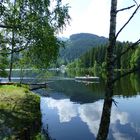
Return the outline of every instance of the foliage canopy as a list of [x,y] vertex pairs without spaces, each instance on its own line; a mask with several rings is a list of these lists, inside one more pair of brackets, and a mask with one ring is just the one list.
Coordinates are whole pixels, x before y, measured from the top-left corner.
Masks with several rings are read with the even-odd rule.
[[60,0],[53,0],[55,1],[47,0],[3,0],[0,4],[0,26],[1,28],[0,33],[3,38],[0,42],[0,46],[1,48],[1,43],[5,43],[5,44],[9,50],[9,54],[15,53],[18,52],[25,50],[25,51],[30,59],[29,60],[38,67],[47,67],[52,60],[55,59],[58,53],[59,47],[62,46],[62,42],[56,37],[56,34],[64,28],[69,21],[70,17],[68,14],[68,10],[69,6],[67,5],[62,5],[62,1]]

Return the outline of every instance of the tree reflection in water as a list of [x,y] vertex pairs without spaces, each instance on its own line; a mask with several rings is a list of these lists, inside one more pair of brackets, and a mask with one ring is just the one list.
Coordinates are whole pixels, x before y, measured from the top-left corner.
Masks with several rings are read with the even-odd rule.
[[113,100],[111,95],[110,97],[105,97],[104,102],[103,109],[102,113],[101,120],[97,136],[97,138],[95,139],[99,140],[103,140],[107,139],[108,134],[109,130],[110,121],[111,111],[112,104]]

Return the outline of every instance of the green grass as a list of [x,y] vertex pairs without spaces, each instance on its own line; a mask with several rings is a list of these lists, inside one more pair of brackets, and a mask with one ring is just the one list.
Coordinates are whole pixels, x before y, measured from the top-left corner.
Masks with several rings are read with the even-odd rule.
[[4,140],[15,139],[35,139],[36,135],[40,132],[41,121],[40,108],[40,97],[37,95],[29,91],[27,87],[23,86],[21,87],[17,85],[3,85],[5,86],[0,86],[0,139],[6,139]]

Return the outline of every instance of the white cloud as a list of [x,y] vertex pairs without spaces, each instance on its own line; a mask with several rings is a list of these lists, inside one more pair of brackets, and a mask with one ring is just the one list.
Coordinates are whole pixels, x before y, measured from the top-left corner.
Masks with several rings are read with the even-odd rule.
[[89,129],[91,132],[92,133],[96,136],[98,132],[100,121],[102,110],[102,103],[100,102],[96,102],[94,103],[88,104],[80,106],[79,108],[79,112],[81,120],[87,124],[89,128]]
[[124,112],[122,112],[118,111],[115,107],[113,107],[111,115],[111,123],[114,123],[115,124],[119,119],[120,123],[120,124],[125,125],[127,122],[128,124],[128,113]]
[[113,136],[114,140],[131,140],[133,139],[129,136],[119,132],[115,132],[114,134],[113,132]]
[[[79,109],[79,113],[82,120],[84,122],[88,125],[89,129],[91,132],[92,133],[96,136],[98,132],[100,121],[102,113],[102,104],[104,103],[100,102],[97,102],[93,103],[80,106]],[[124,124],[128,123],[128,114],[126,112],[122,112],[118,111],[116,107],[112,107],[111,120],[111,124],[116,124],[118,120],[120,123],[120,124],[124,125]]]
[[48,107],[52,109],[57,109],[59,117],[59,119],[61,123],[64,122],[69,122],[73,117],[77,116],[77,112],[74,104],[72,102],[71,103],[69,99],[57,100],[51,98],[47,98],[46,101]]

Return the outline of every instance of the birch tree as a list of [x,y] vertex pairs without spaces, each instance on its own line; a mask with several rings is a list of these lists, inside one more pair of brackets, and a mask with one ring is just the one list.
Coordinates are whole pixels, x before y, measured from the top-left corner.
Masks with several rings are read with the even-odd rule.
[[[107,64],[107,77],[105,93],[105,97],[103,107],[102,115],[97,137],[97,140],[103,140],[107,139],[107,137],[109,129],[110,119],[112,103],[114,102],[116,105],[116,103],[112,97],[113,97],[113,87],[115,82],[119,79],[135,71],[138,71],[140,67],[140,66],[136,67],[135,67],[124,73],[118,77],[115,77],[114,74],[114,67],[117,60],[121,58],[121,57],[132,49],[136,49],[136,46],[140,43],[140,39],[133,43],[120,54],[117,57],[114,53],[114,49],[116,45],[116,41],[118,36],[132,19],[134,17],[140,6],[135,0],[132,1],[134,1],[134,5],[121,9],[117,10],[117,1],[119,0],[111,0],[110,20],[110,24],[109,39],[109,44],[107,48],[107,56],[106,60]],[[134,7],[134,6],[136,7],[134,11],[130,17],[127,21],[117,33],[116,30],[116,23],[117,25],[116,18],[118,13],[123,11],[128,10]]]
[[56,57],[58,53],[59,47],[63,45],[61,41],[57,39],[56,34],[62,30],[66,25],[69,21],[70,17],[68,14],[69,5],[62,5],[62,1],[60,0],[53,0],[55,1],[47,0],[3,0],[0,4],[0,31],[3,32],[3,40],[0,41],[0,43],[4,42],[9,51],[10,59],[10,64],[9,81],[11,81],[11,76],[13,65],[13,55],[18,52],[25,50],[30,58],[29,60],[36,66],[46,68],[53,59],[56,59]]

